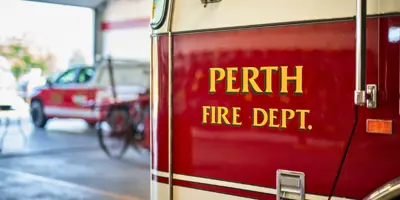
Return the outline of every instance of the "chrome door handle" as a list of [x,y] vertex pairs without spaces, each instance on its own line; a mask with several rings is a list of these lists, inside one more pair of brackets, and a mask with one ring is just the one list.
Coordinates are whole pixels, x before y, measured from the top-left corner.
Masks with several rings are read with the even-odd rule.
[[305,200],[305,177],[304,173],[284,170],[278,170],[277,173],[277,194],[276,196],[277,200],[286,199]]

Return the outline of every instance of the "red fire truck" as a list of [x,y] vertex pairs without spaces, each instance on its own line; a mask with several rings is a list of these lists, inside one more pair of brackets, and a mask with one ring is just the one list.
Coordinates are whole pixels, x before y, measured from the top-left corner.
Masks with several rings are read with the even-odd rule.
[[399,86],[400,62],[400,0],[194,0],[154,0],[153,5],[152,27],[151,110],[151,126],[152,172],[151,200],[293,199],[395,199],[400,197],[400,134]]

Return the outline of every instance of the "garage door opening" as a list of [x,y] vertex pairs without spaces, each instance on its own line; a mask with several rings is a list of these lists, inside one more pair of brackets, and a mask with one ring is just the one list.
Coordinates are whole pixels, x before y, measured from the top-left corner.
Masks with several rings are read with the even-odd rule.
[[[115,149],[119,153],[121,141],[108,137],[100,142],[99,130],[106,134],[113,135],[109,127],[120,127],[120,116],[126,116],[122,106],[105,116],[100,108],[92,105],[99,103],[114,103],[109,87],[112,79],[115,84],[117,100],[129,101],[129,109],[136,109],[148,114],[147,103],[133,104],[131,100],[141,95],[148,98],[150,33],[146,28],[147,20],[132,20],[145,22],[140,25],[121,29],[113,27],[114,21],[131,20],[133,10],[150,10],[151,1],[109,0],[0,0],[0,177],[2,181],[0,189],[1,199],[47,199],[51,200],[78,199],[149,199],[149,152],[144,149],[137,150],[133,144],[123,151],[124,155],[120,160],[112,159],[101,147],[100,143],[107,145],[110,151]],[[122,130],[135,132],[134,140],[143,140],[143,132],[148,129],[144,124],[144,115],[135,115],[135,130],[131,130],[131,124]],[[150,9],[138,9],[137,4],[145,4]],[[107,60],[108,56],[112,57],[112,67],[108,68]],[[99,61],[95,53],[102,54]],[[59,5],[63,3],[71,5]]]
[[80,64],[89,65],[93,65],[94,43],[94,12],[90,8],[25,1],[0,1],[0,54],[11,62],[13,73],[18,79],[33,68],[40,68],[45,75],[59,72],[64,70],[71,66]]

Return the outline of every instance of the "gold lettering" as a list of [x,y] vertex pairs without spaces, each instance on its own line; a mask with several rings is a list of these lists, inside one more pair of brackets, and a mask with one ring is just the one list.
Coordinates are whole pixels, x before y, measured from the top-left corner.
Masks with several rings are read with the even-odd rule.
[[278,109],[269,109],[269,127],[272,128],[279,128],[279,124],[274,124],[274,120],[278,119],[276,118],[278,117],[274,114],[278,112]]
[[290,120],[294,118],[295,114],[295,112],[293,110],[289,109],[282,109],[281,112],[282,113],[281,116],[281,128],[286,129],[287,127],[287,120]]
[[[305,122],[306,115],[310,113],[310,110],[296,109],[298,110],[287,109],[283,109],[271,108],[267,109],[259,108],[253,108],[252,125],[254,127],[262,127],[268,125],[269,128],[277,128],[286,129],[288,121],[293,119],[298,115],[299,123],[299,130],[312,130],[312,125],[306,126],[306,120]],[[241,126],[243,122],[240,122],[240,115],[241,107],[234,107],[230,108],[221,106],[202,106],[202,124],[228,125]],[[280,111],[280,120],[278,120],[278,117]]]
[[[209,71],[209,93],[215,93],[216,91],[216,83],[222,81],[225,77],[225,73],[224,69],[220,68],[210,68]],[[217,72],[218,74],[218,79],[217,76]]]
[[211,124],[215,124],[216,122],[216,111],[215,106],[211,106]]
[[[287,94],[289,82],[293,82],[294,94],[303,94],[302,81],[302,72],[303,66],[295,66],[293,69],[293,75],[288,75],[288,66],[263,66],[259,68],[255,67],[238,67],[216,68],[209,68],[209,94],[216,93],[217,83],[221,83],[225,79],[226,86],[225,93],[237,94],[239,93],[248,94],[249,92],[271,94],[273,91],[273,74],[279,71],[280,81],[280,87],[279,89],[281,94]],[[277,128],[286,129],[290,120],[292,120],[298,116],[300,130],[312,130],[312,125],[306,125],[306,115],[310,113],[310,110],[298,109],[299,110],[271,108],[267,109],[259,108],[253,108],[252,125],[254,127],[260,127],[267,126],[270,128]],[[207,106],[202,106],[202,124],[228,125],[241,126],[242,124],[240,117],[241,107]],[[259,82],[260,72],[264,73],[264,88],[257,84]]]
[[230,123],[228,119],[227,120],[228,108],[224,107],[217,107],[218,114],[217,118],[217,123],[215,124],[222,124],[222,120],[225,125],[230,125]]
[[234,89],[233,87],[233,83],[237,82],[236,81],[236,77],[234,76],[234,72],[236,73],[238,70],[238,68],[230,67],[232,68],[226,68],[227,72],[226,83],[226,88],[227,86],[226,91],[228,93],[238,93],[240,90],[240,88],[238,88]]
[[[310,113],[310,110],[302,110],[298,109],[297,111],[296,109],[296,113],[300,113],[299,121],[300,125],[300,130],[304,130],[306,129],[305,126],[305,115]],[[311,127],[311,126],[312,125],[308,126]]]
[[295,83],[295,94],[301,94],[303,93],[302,88],[302,66],[296,66],[295,69],[295,75],[293,76],[288,76],[287,71],[288,66],[282,66],[280,72],[281,77],[280,78],[281,85],[280,89],[280,93],[285,94],[289,93],[288,92],[287,86],[289,81],[294,81]]
[[273,72],[278,70],[278,67],[276,66],[270,66],[268,67],[262,67],[261,66],[260,71],[265,71],[265,93],[270,94],[272,93],[272,74]]
[[238,126],[242,125],[242,122],[238,122],[238,119],[240,115],[239,116],[240,107],[233,107],[233,112],[232,119],[233,117],[232,121],[232,125]]
[[202,106],[203,113],[202,118],[202,122],[203,124],[207,124],[208,120],[207,121],[209,114],[209,112],[208,112],[210,108],[210,106]]
[[[257,68],[253,67],[243,67],[242,70],[242,92],[244,93],[248,93],[249,91],[249,85],[253,90],[253,91],[258,93],[262,93],[262,91],[259,87],[255,81],[255,79],[259,76],[259,72]],[[250,73],[248,72],[251,72],[250,78],[249,75]]]
[[[226,125],[230,125],[239,126],[243,123],[239,121],[240,113],[239,113],[241,109],[240,107],[236,107],[230,108],[219,106],[202,106],[202,124],[211,124],[222,125],[222,124]],[[232,113],[232,117],[228,116],[231,111]],[[211,120],[209,123],[209,118],[211,118]]]
[[[265,125],[267,123],[268,119],[268,115],[266,111],[264,109],[260,108],[253,108],[253,127],[261,127]],[[260,124],[258,121],[258,112],[260,112],[261,113],[263,117],[263,120]]]

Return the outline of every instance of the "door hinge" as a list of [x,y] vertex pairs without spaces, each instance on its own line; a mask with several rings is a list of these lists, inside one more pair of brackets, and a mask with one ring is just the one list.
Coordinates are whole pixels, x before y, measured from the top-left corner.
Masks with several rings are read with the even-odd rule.
[[213,3],[217,3],[223,1],[221,0],[201,0],[201,1],[204,5],[205,8],[208,4]]
[[366,93],[367,99],[366,104],[367,108],[372,109],[377,107],[378,92],[378,88],[376,84],[367,84]]

